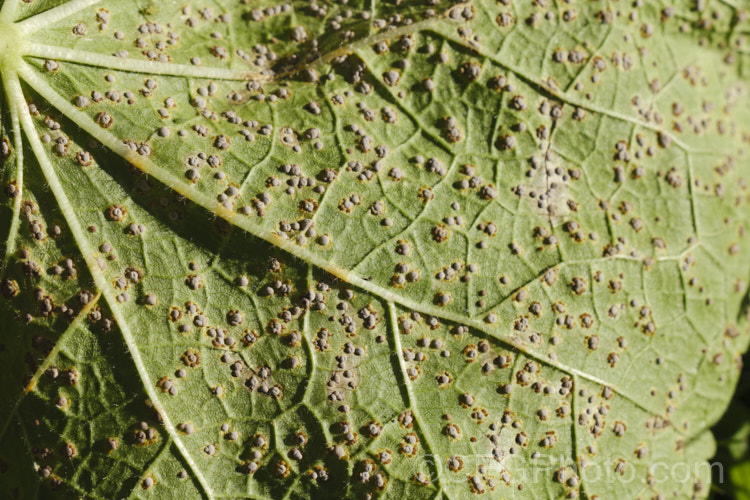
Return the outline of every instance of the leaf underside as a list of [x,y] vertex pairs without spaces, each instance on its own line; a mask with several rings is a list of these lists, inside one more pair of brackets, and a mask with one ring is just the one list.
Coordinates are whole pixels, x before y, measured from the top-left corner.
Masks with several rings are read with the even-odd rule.
[[177,498],[470,498],[481,493],[500,498],[707,498],[715,443],[708,427],[721,417],[731,397],[749,337],[745,303],[750,260],[745,166],[750,124],[746,3],[738,1],[615,2],[437,1],[340,2],[252,1],[163,2],[6,0],[0,8],[0,46],[16,28],[20,36],[0,54],[0,250],[0,396],[0,498]]

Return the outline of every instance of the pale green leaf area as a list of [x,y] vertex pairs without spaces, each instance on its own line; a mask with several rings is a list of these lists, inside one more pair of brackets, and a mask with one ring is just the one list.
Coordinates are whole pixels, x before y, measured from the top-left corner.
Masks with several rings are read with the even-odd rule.
[[744,303],[750,271],[747,150],[750,139],[748,3],[738,0],[661,1],[401,0],[376,1],[172,0],[0,0],[0,251],[0,498],[401,498],[656,499],[708,497],[715,444],[710,430],[728,407],[750,337]]

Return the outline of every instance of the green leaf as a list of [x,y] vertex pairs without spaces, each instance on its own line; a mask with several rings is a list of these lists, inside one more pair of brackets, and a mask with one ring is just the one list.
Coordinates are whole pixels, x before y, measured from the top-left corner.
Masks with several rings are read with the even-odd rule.
[[14,498],[244,498],[369,497],[466,498],[476,494],[524,498],[706,498],[715,446],[711,430],[731,400],[750,335],[745,299],[750,268],[747,183],[749,24],[739,2],[524,2],[500,1],[290,2],[214,0],[206,3],[8,0],[0,6],[0,116],[3,258],[0,307],[0,496]]
[[714,483],[712,488],[715,493],[711,498],[722,499],[731,499],[750,498],[750,476],[745,472],[750,462],[750,410],[747,406],[748,386],[750,371],[747,366],[747,353],[743,360],[743,369],[731,402],[725,414],[714,427],[713,432],[717,442],[717,452],[712,461],[713,479]]
[[738,500],[750,498],[750,484],[747,472],[750,466],[748,447],[750,435],[750,412],[743,402],[740,394],[736,394],[731,403],[726,413],[719,422],[714,430],[718,448],[713,467],[714,472],[713,477],[716,491],[723,495],[717,498],[729,498]]
[[750,461],[746,460],[733,466],[730,472],[730,479],[734,486],[733,490],[734,498],[737,500],[745,500],[750,499],[750,484],[748,484],[747,478],[750,473]]

